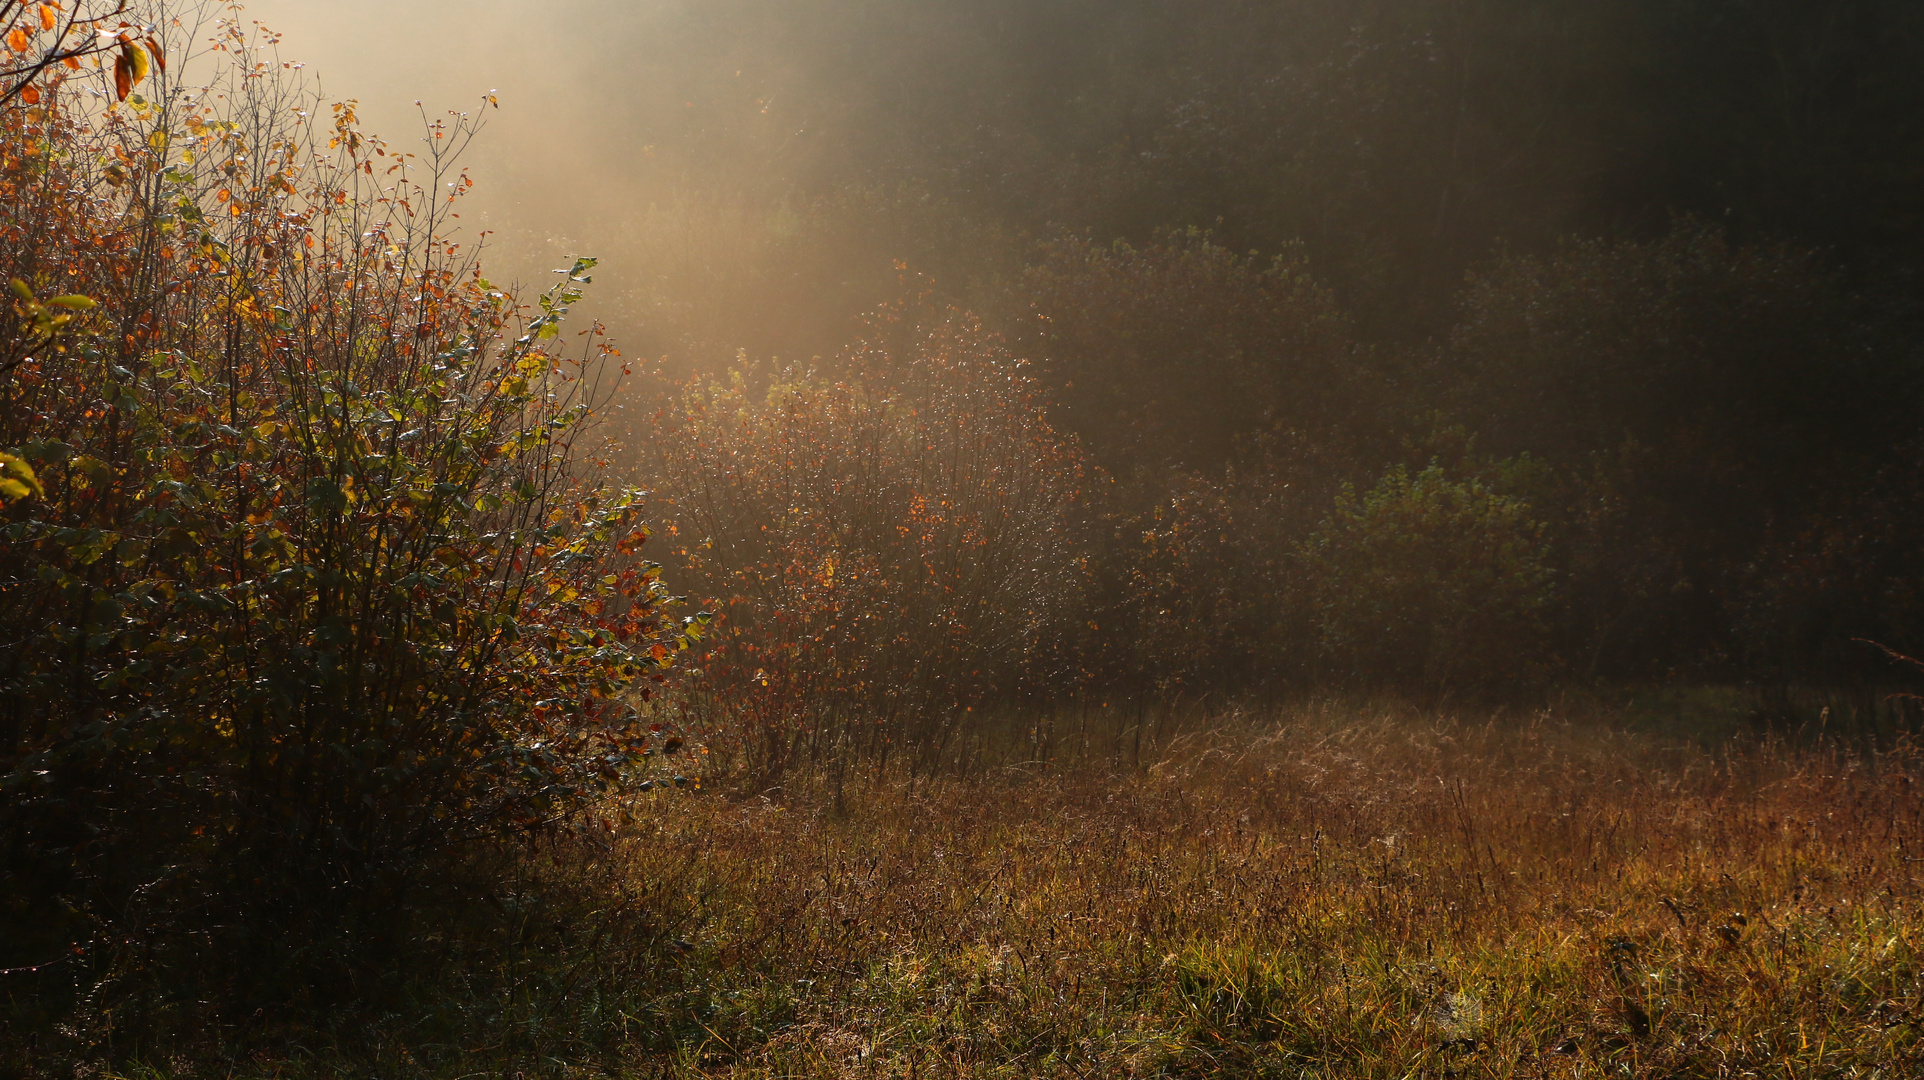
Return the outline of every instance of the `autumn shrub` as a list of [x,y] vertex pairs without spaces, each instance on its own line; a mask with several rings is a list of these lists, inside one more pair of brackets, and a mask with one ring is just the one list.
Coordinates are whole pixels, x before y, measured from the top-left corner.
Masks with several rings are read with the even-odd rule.
[[1163,479],[1159,498],[1140,508],[1128,496],[1107,500],[1086,542],[1089,553],[1088,619],[1079,657],[1092,687],[1110,695],[1161,701],[1270,694],[1300,687],[1306,635],[1298,611],[1302,596],[1300,567],[1293,553],[1301,510],[1287,484],[1270,471],[1228,471],[1220,475],[1178,474]]
[[[270,39],[169,8],[131,46],[140,70],[78,67],[0,113],[0,275],[12,280],[16,313],[0,338],[0,448],[33,477],[0,511],[0,926],[9,1002],[29,1018],[77,1014],[74,1030],[110,1037],[202,1001],[242,1000],[250,1010],[321,993],[395,928],[438,859],[471,840],[543,828],[638,773],[652,748],[641,711],[666,649],[681,642],[657,568],[640,560],[637,495],[597,480],[583,438],[619,361],[591,327],[580,350],[563,350],[562,320],[588,280],[589,259],[528,305],[489,283],[453,236],[464,177],[454,160],[479,125],[464,115],[427,125],[421,150],[404,153],[359,130],[352,103],[327,106],[272,56]],[[212,67],[201,85],[182,77],[182,58]],[[207,42],[186,39],[196,24],[215,28]]]
[[1079,451],[1048,423],[1035,379],[968,315],[905,302],[875,317],[858,343],[818,369],[779,369],[759,384],[745,371],[681,383],[646,422],[637,463],[667,524],[678,582],[720,615],[719,631],[699,658],[700,673],[679,696],[761,775],[776,775],[800,754],[812,760],[884,759],[903,747],[919,762],[934,760],[985,710],[1046,697],[1059,686],[1082,568],[1074,538],[1085,477]]
[[1523,499],[1501,493],[1489,479],[1454,479],[1439,465],[1414,473],[1396,466],[1369,492],[1345,492],[1324,525],[1302,545],[1309,612],[1318,630],[1322,677],[1368,688],[1384,687],[1430,694],[1506,692],[1540,679],[1549,660],[1547,626],[1556,586],[1545,527]]

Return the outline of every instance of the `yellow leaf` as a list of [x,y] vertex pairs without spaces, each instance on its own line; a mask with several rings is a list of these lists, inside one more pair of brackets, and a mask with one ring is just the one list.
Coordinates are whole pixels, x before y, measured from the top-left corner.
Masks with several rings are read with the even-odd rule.
[[17,455],[0,452],[0,505],[37,496],[43,496],[44,492],[31,466]]
[[135,45],[129,44],[123,46],[124,51],[128,56],[133,68],[133,81],[136,85],[143,80],[150,74],[151,68],[150,60],[147,52]]

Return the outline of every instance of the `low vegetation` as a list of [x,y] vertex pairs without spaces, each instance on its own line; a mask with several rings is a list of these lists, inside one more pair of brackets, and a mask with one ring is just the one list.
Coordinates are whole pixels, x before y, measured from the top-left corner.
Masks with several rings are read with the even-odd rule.
[[[831,789],[807,786],[730,799],[640,798],[520,859],[488,922],[423,915],[411,978],[368,1007],[277,1028],[272,1054],[227,1056],[222,1075],[324,1076],[357,1062],[381,1075],[670,1076],[696,1077],[1031,1076],[1911,1076],[1924,1061],[1916,752],[1704,727],[1696,740],[1579,711],[1485,721],[1333,705],[1276,716],[1169,717],[1136,767],[1125,727],[1085,726],[1087,756],[1070,763],[1012,761],[972,777],[910,783],[896,774]],[[158,1054],[124,1075],[189,1075]]]

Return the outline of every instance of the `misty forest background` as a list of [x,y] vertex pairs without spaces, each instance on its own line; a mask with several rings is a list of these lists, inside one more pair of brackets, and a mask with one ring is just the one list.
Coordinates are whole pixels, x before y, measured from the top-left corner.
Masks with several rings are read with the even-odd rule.
[[[581,197],[539,200],[555,233],[606,256],[601,315],[673,380],[739,370],[764,423],[769,386],[798,384],[810,410],[836,381],[878,390],[914,380],[915,346],[851,349],[852,319],[887,302],[920,305],[907,323],[971,312],[1023,366],[1021,398],[1076,447],[1066,547],[1036,549],[1031,595],[971,599],[994,623],[998,662],[1022,639],[1037,695],[1215,695],[1344,687],[1510,696],[1555,682],[1700,681],[1758,686],[1781,711],[1791,686],[1881,686],[1896,670],[1861,638],[1914,651],[1919,613],[1917,270],[1924,16],[1900,3],[707,4],[625,15],[622,54],[596,75],[621,123],[590,143]],[[839,545],[898,562],[848,511],[807,541],[779,497],[730,474],[730,506],[688,505],[690,490],[715,491],[716,463],[655,461],[646,448],[685,429],[721,441],[755,437],[670,408],[666,424],[631,386],[625,443],[664,523],[688,516],[699,539],[773,523],[819,567]],[[715,577],[753,572],[764,591],[783,555],[772,548],[711,553],[690,592],[724,598],[748,591]],[[826,602],[789,573],[757,609]],[[947,695],[1003,694],[1023,682],[1013,673]],[[861,509],[884,534],[903,510],[872,500]],[[893,631],[856,632],[842,650],[875,650]],[[839,474],[870,450],[841,448],[821,460]]]
[[429,1073],[475,1066],[530,1075],[846,1075],[879,1068],[998,1075],[1246,1075],[1316,1068],[1386,1076],[1563,1056],[1632,1075],[1734,1075],[1792,1060],[1909,1070],[1924,1044],[1911,849],[1924,597],[1924,8],[1909,0],[749,0],[554,4],[0,3],[0,266],[12,307],[0,361],[0,1077],[113,1069]]

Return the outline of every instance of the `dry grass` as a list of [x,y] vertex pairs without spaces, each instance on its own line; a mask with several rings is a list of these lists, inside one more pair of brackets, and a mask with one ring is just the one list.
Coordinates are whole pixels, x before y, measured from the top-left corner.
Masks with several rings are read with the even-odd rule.
[[1416,1076],[1917,1077],[1924,1063],[1915,756],[1749,738],[1710,747],[1553,720],[1485,726],[1307,714],[1267,727],[1187,737],[1144,770],[1014,768],[971,783],[870,782],[833,797],[665,797],[633,806],[590,861],[572,844],[546,874],[577,897],[566,919],[524,927],[521,975],[497,979],[494,1036],[436,1050],[395,1028],[388,1061],[439,1073],[776,1077],[965,1076]]

